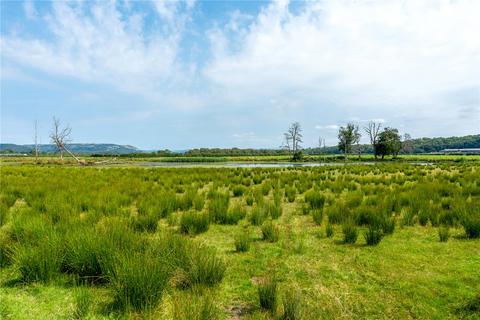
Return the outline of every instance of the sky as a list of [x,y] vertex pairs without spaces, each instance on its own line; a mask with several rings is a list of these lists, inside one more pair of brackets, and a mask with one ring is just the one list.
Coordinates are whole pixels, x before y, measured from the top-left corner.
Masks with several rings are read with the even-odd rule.
[[31,144],[34,138],[34,125],[37,120],[40,143],[48,143],[53,116],[72,128],[72,141],[78,143],[109,143],[128,144],[144,149],[168,149],[175,150],[206,147],[277,148],[282,145],[283,134],[292,122],[298,121],[303,129],[304,147],[317,147],[319,138],[325,139],[327,145],[336,145],[338,128],[353,121],[361,127],[373,120],[415,137],[455,136],[480,133],[480,0],[371,0],[293,1],[156,1],[95,1],[1,1],[0,53],[1,57],[1,97],[0,142],[6,143]]

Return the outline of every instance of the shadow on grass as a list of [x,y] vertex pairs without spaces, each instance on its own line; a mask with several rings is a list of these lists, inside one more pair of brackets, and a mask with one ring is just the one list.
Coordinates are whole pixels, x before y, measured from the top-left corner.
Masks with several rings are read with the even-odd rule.
[[27,285],[29,284],[25,282],[19,277],[14,277],[16,278],[9,279],[1,283],[1,287],[8,288],[20,287],[21,286]]
[[472,316],[480,316],[480,293],[475,296],[475,297],[463,302],[459,306],[455,308],[456,313],[462,318],[466,317],[468,318]]

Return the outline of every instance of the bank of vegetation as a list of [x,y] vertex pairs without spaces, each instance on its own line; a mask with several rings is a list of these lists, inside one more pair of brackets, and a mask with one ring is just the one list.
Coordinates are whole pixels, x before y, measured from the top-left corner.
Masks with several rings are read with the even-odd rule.
[[[348,318],[385,316],[390,318],[475,317],[475,300],[480,291],[480,202],[479,165],[471,164],[420,166],[398,164],[318,168],[262,169],[177,169],[30,167],[2,167],[0,199],[0,276],[1,316],[16,318],[29,318],[29,310],[35,307],[39,318],[54,317],[145,317],[176,319],[268,318],[311,319],[338,317]],[[431,290],[442,293],[432,298]],[[32,296],[30,287],[40,292]]]

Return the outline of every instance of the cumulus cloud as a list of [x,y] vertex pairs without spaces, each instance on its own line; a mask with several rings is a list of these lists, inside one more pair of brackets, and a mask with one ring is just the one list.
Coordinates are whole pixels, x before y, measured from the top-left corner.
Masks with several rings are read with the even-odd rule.
[[479,85],[480,69],[480,38],[476,34],[480,27],[478,16],[480,1],[413,1],[334,1],[308,2],[299,13],[293,13],[285,1],[274,2],[260,12],[253,22],[239,29],[243,35],[237,43],[229,43],[232,47],[215,52],[215,58],[205,70],[205,75],[220,87],[243,89],[259,94],[301,90],[303,94],[313,96],[327,96],[342,104],[362,106],[372,104],[395,108],[430,103],[434,97],[448,89]]
[[322,135],[334,137],[339,126],[351,121],[361,123],[372,120],[401,128],[415,136],[465,134],[480,131],[480,38],[477,34],[480,29],[480,0],[338,1],[334,0],[299,2],[277,1],[262,3],[259,12],[242,12],[241,6],[220,17],[189,24],[196,19],[211,19],[191,0],[181,1],[132,2],[128,1],[74,2],[55,1],[41,8],[28,0],[23,5],[25,17],[42,26],[42,33],[9,24],[1,34],[2,79],[27,79],[31,83],[41,81],[68,86],[70,78],[100,88],[107,87],[130,96],[149,99],[150,105],[143,108],[141,99],[131,107],[130,114],[141,120],[159,116],[163,109],[170,108],[175,111],[193,108],[211,121],[221,119],[210,128],[230,125],[224,139],[247,144],[254,141],[277,144],[272,135],[281,132],[293,120],[303,123],[306,141],[323,129]]
[[[157,23],[164,28],[155,29],[146,27],[145,13],[131,10],[128,6],[113,2],[100,2],[90,3],[61,1],[52,3],[52,10],[44,19],[45,30],[51,37],[43,38],[22,37],[14,34],[1,37],[2,56],[10,61],[38,69],[44,72],[59,76],[66,76],[89,82],[107,83],[123,91],[150,96],[157,96],[189,79],[189,69],[177,61],[180,41],[184,30],[187,12],[180,13],[179,2],[154,2],[158,12]],[[34,9],[32,3],[26,2],[24,7],[27,15],[33,15]],[[157,9],[161,3],[166,3],[164,9]],[[193,4],[187,2],[188,9]]]

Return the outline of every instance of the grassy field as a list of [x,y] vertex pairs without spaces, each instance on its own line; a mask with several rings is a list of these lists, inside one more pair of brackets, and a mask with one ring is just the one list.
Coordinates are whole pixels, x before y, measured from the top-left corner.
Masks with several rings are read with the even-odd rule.
[[[207,163],[245,162],[260,163],[268,163],[277,162],[282,163],[291,161],[291,157],[287,155],[275,155],[273,156],[228,156],[220,157],[192,156],[188,157],[184,156],[166,157],[130,157],[126,156],[118,157],[102,157],[80,156],[87,164],[96,164],[106,165],[123,164],[131,166],[141,163]],[[400,155],[396,158],[386,157],[384,160],[378,159],[378,163],[405,162],[426,162],[431,163],[460,162],[476,162],[480,161],[480,155],[458,155],[424,154],[412,154],[408,155]],[[46,155],[42,155],[37,160],[33,157],[28,156],[24,157],[0,157],[1,163],[5,165],[22,165],[29,164],[54,165],[58,164],[67,165],[69,164],[74,165],[78,164],[73,158],[67,157],[60,161],[59,156]],[[312,163],[323,162],[346,162],[341,155],[333,154],[327,155],[304,155],[302,162]],[[359,157],[356,155],[350,155],[348,159],[348,163],[369,162],[375,162],[373,154],[364,154]]]
[[357,165],[338,167],[251,169],[212,168],[153,169],[145,168],[104,168],[49,166],[1,166],[0,215],[0,319],[339,319],[480,319],[480,166],[477,162],[461,161],[425,166],[396,163],[381,163],[375,166]]

